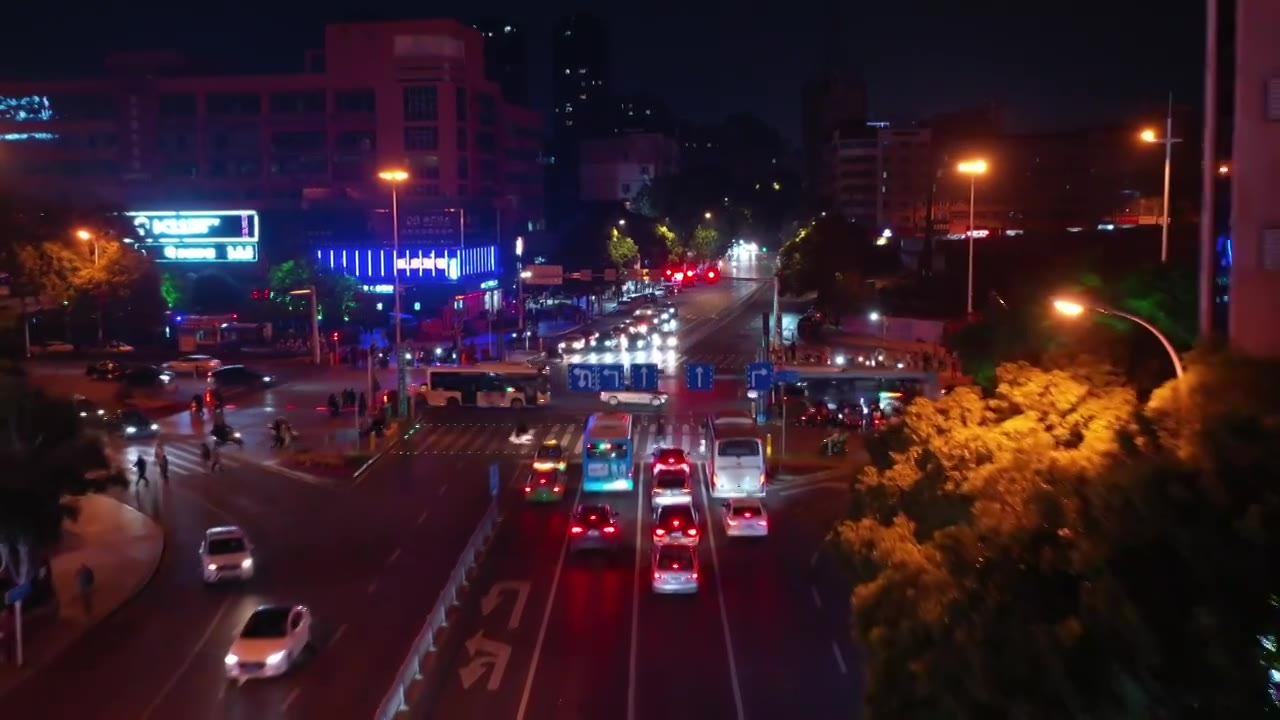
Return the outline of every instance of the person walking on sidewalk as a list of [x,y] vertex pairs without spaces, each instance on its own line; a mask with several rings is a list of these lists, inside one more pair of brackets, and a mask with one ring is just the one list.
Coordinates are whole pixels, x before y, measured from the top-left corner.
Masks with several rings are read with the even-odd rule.
[[95,581],[95,577],[92,569],[87,564],[82,563],[76,571],[76,580],[81,599],[86,617],[92,616],[92,593]]
[[145,483],[149,486],[149,480],[146,475],[147,463],[144,457],[139,452],[133,465],[137,472],[137,479],[136,484],[139,487]]
[[153,453],[153,457],[158,467],[163,482],[169,483],[169,464],[165,447],[162,440],[157,440]]

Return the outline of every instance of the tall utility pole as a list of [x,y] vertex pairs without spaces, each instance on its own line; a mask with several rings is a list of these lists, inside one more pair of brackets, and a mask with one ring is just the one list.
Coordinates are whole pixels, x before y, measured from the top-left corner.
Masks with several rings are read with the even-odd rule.
[[1215,175],[1217,163],[1217,105],[1218,45],[1219,26],[1218,0],[1207,0],[1206,32],[1201,183],[1201,206],[1199,230],[1198,325],[1200,338],[1205,339],[1214,335],[1214,313],[1216,289],[1215,216]]

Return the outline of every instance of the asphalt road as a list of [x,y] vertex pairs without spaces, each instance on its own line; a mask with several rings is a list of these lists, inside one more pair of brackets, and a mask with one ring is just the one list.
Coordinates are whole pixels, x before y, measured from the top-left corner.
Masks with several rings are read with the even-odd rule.
[[[168,546],[157,575],[139,596],[91,630],[63,654],[0,699],[0,705],[16,717],[151,720],[175,718],[360,718],[372,715],[488,502],[488,458],[407,454],[389,456],[353,486],[305,481],[250,464],[236,464],[235,450],[228,451],[229,471],[214,476],[203,471],[193,453],[170,442],[172,481],[140,490],[135,502],[164,522]],[[223,656],[251,609],[265,602],[302,602],[312,607],[316,620],[316,650],[293,672],[279,679],[235,685],[223,679]],[[244,586],[203,587],[196,553],[205,528],[237,523],[249,532],[259,556],[257,576]],[[404,443],[410,451],[426,437]]]

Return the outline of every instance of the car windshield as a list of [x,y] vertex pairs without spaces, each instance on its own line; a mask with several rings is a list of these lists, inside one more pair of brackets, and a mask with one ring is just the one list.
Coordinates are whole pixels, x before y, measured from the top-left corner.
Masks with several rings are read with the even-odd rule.
[[561,447],[557,445],[553,446],[545,446],[540,449],[537,454],[539,458],[557,460],[563,458],[563,451]]
[[246,623],[241,633],[242,638],[279,638],[287,635],[287,625],[290,609],[286,607],[260,608],[252,614]]
[[207,554],[212,555],[223,555],[238,554],[246,552],[247,547],[245,542],[242,538],[234,537],[219,538],[212,539],[208,542],[207,549]]
[[720,441],[717,447],[717,455],[721,457],[755,457],[761,454],[759,441],[754,439],[734,439]]
[[604,506],[584,506],[579,508],[575,516],[575,520],[580,524],[591,526],[598,526],[608,524],[612,518],[608,508]]
[[761,506],[755,504],[739,503],[733,506],[733,515],[740,517],[746,516],[751,517],[759,516],[763,513]]
[[668,545],[660,548],[658,552],[657,568],[663,570],[692,570],[693,562],[693,552],[692,548],[676,545]]
[[686,476],[683,472],[671,470],[657,472],[654,481],[655,487],[666,490],[682,489],[686,484]]

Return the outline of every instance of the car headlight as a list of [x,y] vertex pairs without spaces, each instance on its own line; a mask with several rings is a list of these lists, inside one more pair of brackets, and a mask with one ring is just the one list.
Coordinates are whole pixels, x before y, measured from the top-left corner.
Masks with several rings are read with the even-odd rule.
[[206,569],[209,571],[216,571],[217,567],[216,564],[210,563],[211,564],[207,564]]
[[273,665],[278,663],[284,660],[286,653],[283,651],[279,651],[270,655],[266,659],[267,664]]
[[151,431],[158,431],[159,429],[159,425],[155,423],[151,423],[149,427]]
[[226,665],[234,665],[238,663],[239,659],[235,654],[228,653],[223,660]]
[[263,382],[270,382],[274,379],[270,376],[265,376],[262,378]]
[[137,432],[137,428],[133,426],[129,426],[125,427],[125,433],[128,434],[133,434]]
[[677,338],[674,336],[669,336],[666,340],[667,347],[671,348],[675,348],[677,345]]
[[241,568],[247,570],[253,567],[253,558],[245,558],[241,564]]

